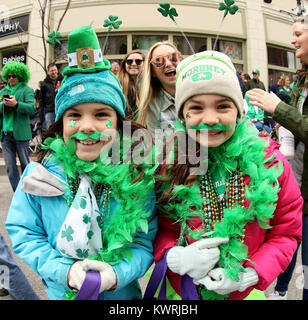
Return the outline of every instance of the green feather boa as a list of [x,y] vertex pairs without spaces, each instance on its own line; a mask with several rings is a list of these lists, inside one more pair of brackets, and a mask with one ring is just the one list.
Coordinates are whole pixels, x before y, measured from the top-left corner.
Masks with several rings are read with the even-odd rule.
[[[248,252],[248,247],[242,243],[241,239],[243,238],[246,224],[256,219],[260,227],[265,229],[270,228],[268,222],[273,216],[276,206],[275,202],[278,200],[279,184],[277,179],[281,174],[283,170],[283,165],[281,162],[276,166],[267,167],[267,163],[273,160],[275,154],[270,158],[265,158],[265,149],[269,146],[269,142],[258,136],[257,130],[245,120],[239,120],[233,136],[222,145],[215,148],[209,148],[209,159],[205,159],[208,163],[208,167],[211,173],[218,169],[222,177],[227,177],[239,166],[242,173],[250,177],[250,183],[248,187],[246,184],[245,197],[251,201],[249,208],[236,207],[232,209],[228,208],[224,210],[222,221],[216,223],[213,231],[209,232],[191,230],[188,225],[187,222],[197,216],[203,219],[204,213],[202,207],[202,199],[200,193],[200,182],[188,187],[181,185],[175,186],[173,190],[173,198],[177,199],[176,203],[169,203],[164,209],[170,218],[181,224],[181,229],[178,246],[186,243],[185,236],[186,235],[194,239],[200,239],[204,237],[227,237],[231,240],[227,243],[219,246],[221,254],[218,265],[224,268],[227,276],[234,280],[239,281],[238,273],[244,270],[241,263],[245,260],[249,260],[247,256]],[[222,299],[226,297],[204,289],[201,292],[203,299]],[[193,206],[197,210],[192,210]]]
[[[51,151],[46,157],[52,158],[62,166],[67,176],[71,178],[76,178],[78,174],[87,173],[93,182],[107,184],[111,187],[112,195],[120,205],[117,214],[108,217],[104,226],[103,248],[96,257],[90,257],[95,260],[104,261],[111,264],[117,264],[124,258],[131,259],[131,252],[130,248],[138,231],[148,232],[148,224],[147,219],[152,213],[146,210],[149,203],[148,195],[154,190],[154,180],[153,175],[159,164],[153,165],[142,163],[138,165],[131,163],[103,164],[100,157],[94,161],[90,162],[81,160],[75,155],[76,146],[74,140],[69,140],[66,144],[61,136],[54,138],[47,138],[42,147]],[[77,293],[71,290],[66,292],[65,296],[67,300],[73,300]],[[133,181],[139,177],[142,172],[145,173],[140,179],[133,183]],[[124,139],[126,144],[131,142]]]

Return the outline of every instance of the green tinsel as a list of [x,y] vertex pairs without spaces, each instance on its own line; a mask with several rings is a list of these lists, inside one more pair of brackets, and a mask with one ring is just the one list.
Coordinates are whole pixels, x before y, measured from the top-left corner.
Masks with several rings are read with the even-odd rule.
[[[269,228],[268,222],[273,216],[276,206],[275,202],[278,200],[278,193],[280,189],[278,179],[283,170],[283,165],[281,162],[275,166],[268,167],[268,163],[273,160],[275,155],[269,158],[265,158],[266,150],[270,143],[259,137],[255,128],[245,120],[239,120],[233,136],[222,145],[215,148],[209,148],[209,158],[204,160],[208,162],[208,169],[211,173],[218,169],[222,177],[229,176],[238,166],[243,174],[250,177],[250,183],[245,189],[245,197],[251,201],[249,208],[236,207],[232,209],[228,208],[224,210],[222,221],[216,223],[213,231],[209,232],[202,230],[198,231],[190,229],[187,223],[194,217],[198,216],[202,221],[204,213],[202,207],[202,199],[200,193],[200,181],[192,186],[187,187],[183,185],[175,186],[173,190],[173,198],[177,199],[176,203],[169,203],[163,210],[168,212],[169,217],[177,222],[181,223],[181,234],[177,245],[185,244],[185,234],[194,239],[200,239],[204,237],[227,237],[230,239],[228,243],[219,245],[221,254],[218,265],[224,268],[227,276],[236,281],[239,280],[239,272],[244,270],[241,263],[245,260],[249,260],[247,256],[248,252],[248,247],[241,242],[244,235],[244,229],[247,223],[256,219],[262,229]],[[203,289],[201,293],[204,299],[220,299],[225,298]]]
[[[140,230],[146,233],[148,232],[148,224],[147,219],[151,213],[145,209],[149,203],[148,194],[154,190],[154,179],[152,175],[156,171],[158,164],[154,165],[142,163],[137,165],[131,163],[103,164],[101,156],[93,162],[84,161],[78,158],[75,153],[76,147],[74,140],[69,140],[66,144],[60,135],[55,138],[48,138],[44,141],[43,148],[52,151],[45,157],[53,159],[62,166],[66,175],[71,178],[75,178],[82,173],[87,173],[93,182],[107,184],[111,187],[112,195],[120,205],[116,214],[107,217],[103,235],[103,248],[96,256],[89,258],[113,264],[117,264],[124,258],[130,260],[132,254],[130,248],[136,234]],[[74,300],[77,293],[71,290],[66,292],[65,297],[68,300]],[[132,182],[143,173],[146,173],[136,182]],[[124,138],[123,144],[132,142]],[[123,155],[121,148],[121,157]]]

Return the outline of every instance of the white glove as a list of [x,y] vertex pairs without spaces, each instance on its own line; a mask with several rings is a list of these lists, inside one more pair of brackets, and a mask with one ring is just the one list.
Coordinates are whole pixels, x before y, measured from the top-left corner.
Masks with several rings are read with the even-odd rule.
[[226,276],[225,272],[223,268],[216,268],[210,271],[206,277],[198,281],[198,284],[202,284],[209,290],[214,291],[219,294],[222,295],[228,294],[234,291],[238,291],[243,292],[249,287],[255,285],[258,281],[258,274],[253,268],[247,267],[244,272],[240,272],[239,275],[240,281],[235,281]]
[[178,246],[171,248],[167,255],[167,264],[170,270],[180,275],[188,274],[192,278],[194,282],[200,279],[205,277],[208,272],[215,266],[219,259],[220,254],[220,250],[218,249],[218,245],[229,242],[229,238],[218,238],[212,238],[204,239],[197,241],[190,245],[186,247]]
[[82,265],[83,261],[75,261],[71,266],[68,272],[68,282],[69,286],[75,288],[79,290],[81,287],[86,275],[86,273],[84,270]]
[[105,290],[115,289],[117,283],[117,279],[116,274],[114,270],[111,266],[111,265],[107,263],[94,260],[85,259],[84,261],[83,259],[83,267],[85,271],[91,270],[100,272],[101,280],[100,293],[104,291]]
[[100,272],[101,280],[100,293],[105,290],[108,290],[112,288],[117,284],[117,280],[115,272],[111,266],[107,263],[94,260],[84,259],[86,260],[74,262],[69,270],[68,275],[69,286],[80,290],[81,287],[85,279],[87,270],[91,270]]

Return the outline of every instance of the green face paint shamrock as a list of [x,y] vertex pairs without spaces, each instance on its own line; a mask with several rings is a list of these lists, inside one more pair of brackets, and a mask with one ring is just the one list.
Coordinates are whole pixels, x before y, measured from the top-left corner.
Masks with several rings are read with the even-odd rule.
[[107,120],[106,123],[107,128],[113,127],[112,126],[112,124],[110,120]]
[[160,8],[156,9],[165,17],[169,16],[175,23],[174,15],[176,18],[178,15],[178,14],[175,8],[170,8],[170,4],[168,3],[160,3]]
[[122,23],[122,21],[120,20],[116,21],[118,18],[118,16],[109,15],[109,19],[105,19],[104,22],[103,26],[105,27],[109,27],[108,30],[109,33],[112,29],[112,28],[116,29],[120,28],[119,27]]
[[76,122],[73,120],[71,120],[69,124],[69,127],[75,127],[76,126]]
[[239,9],[237,5],[234,5],[235,1],[233,0],[224,0],[224,3],[222,2],[219,3],[219,8],[217,8],[221,11],[225,10],[224,15],[224,19],[228,13],[228,12],[232,15],[234,15],[237,11]]
[[57,31],[57,32],[53,30],[54,31],[51,31],[48,35],[48,40],[47,38],[46,42],[52,45],[55,45],[57,42],[60,46],[61,45],[61,41],[58,39],[62,37],[62,34],[61,33]]

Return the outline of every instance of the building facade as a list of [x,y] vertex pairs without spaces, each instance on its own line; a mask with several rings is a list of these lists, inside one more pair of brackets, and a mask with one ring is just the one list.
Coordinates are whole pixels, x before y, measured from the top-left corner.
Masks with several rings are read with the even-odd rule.
[[[108,28],[103,26],[105,19],[112,15],[117,16],[122,22],[120,28],[112,31],[109,36],[104,52],[105,59],[120,61],[128,51],[138,48],[146,53],[150,46],[158,41],[167,40],[174,42],[184,57],[192,53],[180,30],[183,30],[195,52],[213,49],[217,33],[219,36],[216,49],[229,54],[237,69],[251,75],[253,69],[260,69],[261,79],[267,87],[276,81],[277,77],[283,73],[292,75],[300,65],[295,56],[295,50],[291,44],[293,19],[296,14],[297,0],[236,0],[239,9],[235,15],[228,14],[222,24],[223,11],[218,10],[220,0],[205,0],[169,1],[172,7],[176,8],[178,15],[176,19],[177,25],[169,18],[163,17],[157,10],[159,6],[158,1],[144,0],[72,0],[69,8],[63,16],[68,0],[0,0],[0,56],[1,60],[0,69],[10,60],[21,61],[28,65],[32,75],[29,85],[35,89],[38,82],[46,77],[44,69],[49,62],[56,62],[61,70],[67,63],[66,53],[67,47],[67,36],[73,28],[84,25],[90,25],[96,30],[102,49],[105,42]],[[58,30],[61,34],[60,43],[53,45],[46,43],[49,31]],[[42,10],[47,3],[43,23],[42,22]],[[307,1],[301,1],[307,7]]]

